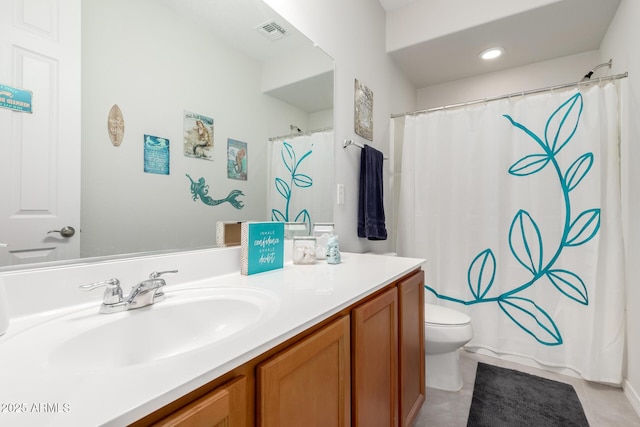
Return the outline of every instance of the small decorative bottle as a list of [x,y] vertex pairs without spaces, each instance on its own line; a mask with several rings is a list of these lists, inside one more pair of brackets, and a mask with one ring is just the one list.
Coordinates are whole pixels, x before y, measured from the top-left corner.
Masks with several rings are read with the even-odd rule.
[[329,238],[334,232],[334,223],[314,223],[312,231],[312,235],[317,238],[317,259],[322,260],[326,259],[327,249],[327,243]]
[[341,261],[341,255],[339,249],[339,243],[337,235],[333,235],[329,237],[327,245],[327,264],[339,264]]

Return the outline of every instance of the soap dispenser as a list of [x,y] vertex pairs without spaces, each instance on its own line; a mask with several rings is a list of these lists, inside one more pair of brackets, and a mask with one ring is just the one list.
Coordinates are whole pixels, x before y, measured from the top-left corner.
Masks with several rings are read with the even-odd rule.
[[9,326],[9,312],[4,283],[0,277],[0,336],[6,333]]

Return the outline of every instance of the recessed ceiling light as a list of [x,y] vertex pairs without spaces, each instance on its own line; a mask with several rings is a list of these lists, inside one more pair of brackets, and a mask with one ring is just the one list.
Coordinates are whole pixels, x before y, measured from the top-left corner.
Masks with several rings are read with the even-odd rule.
[[500,47],[495,47],[484,50],[478,55],[484,60],[489,60],[494,59],[500,56],[505,52],[504,48]]

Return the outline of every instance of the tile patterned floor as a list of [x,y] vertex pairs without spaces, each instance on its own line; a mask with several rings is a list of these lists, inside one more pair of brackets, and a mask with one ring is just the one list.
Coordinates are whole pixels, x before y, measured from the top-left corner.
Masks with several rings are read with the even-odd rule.
[[427,388],[426,395],[426,401],[413,427],[466,427],[468,415],[472,399],[477,363],[481,362],[517,370],[573,385],[580,400],[591,427],[640,427],[640,418],[636,413],[621,389],[590,382],[491,357],[461,350],[460,357],[464,385],[461,391],[454,393]]

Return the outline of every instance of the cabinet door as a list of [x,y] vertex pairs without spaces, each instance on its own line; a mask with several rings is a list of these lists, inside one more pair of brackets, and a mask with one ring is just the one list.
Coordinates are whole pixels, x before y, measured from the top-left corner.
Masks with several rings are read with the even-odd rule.
[[350,325],[349,316],[344,316],[268,360],[257,367],[258,393],[258,415],[259,425],[263,427],[287,426],[349,426],[350,414]]
[[357,427],[398,426],[398,336],[397,289],[394,287],[372,300],[365,303],[353,310],[353,399],[352,403],[353,411],[353,425]]
[[177,411],[155,424],[153,426],[174,427],[246,427],[246,378],[242,376],[214,390]]
[[420,272],[398,283],[399,299],[399,346],[400,416],[401,426],[410,426],[413,422],[425,400],[425,366],[424,343],[424,271]]

